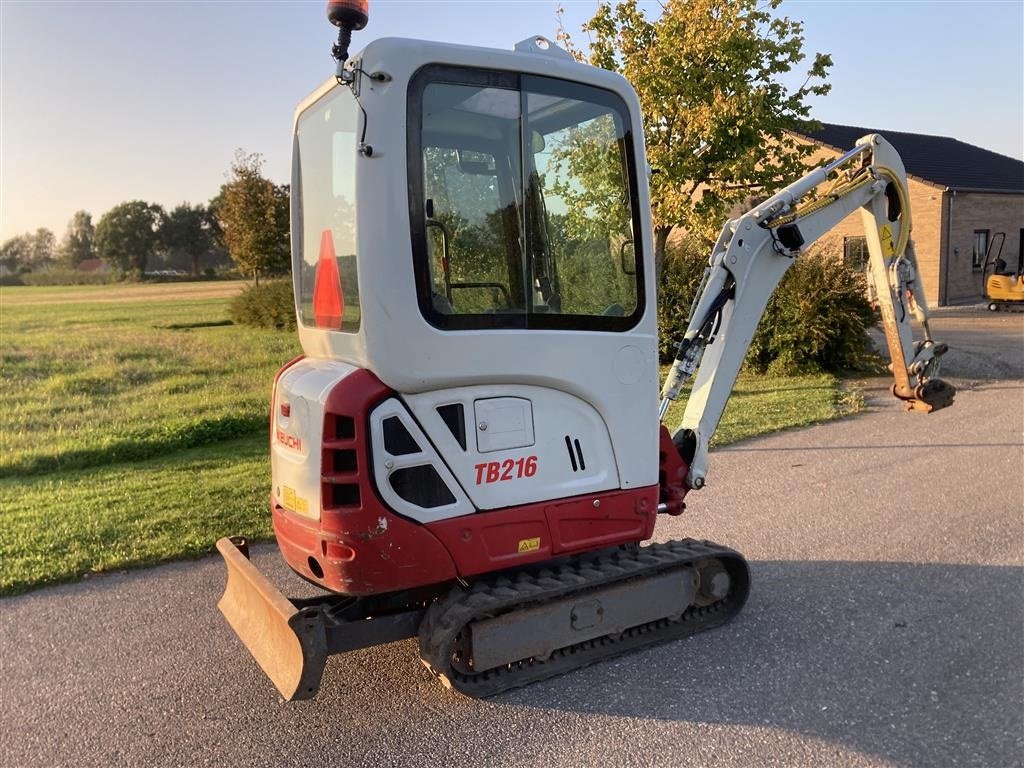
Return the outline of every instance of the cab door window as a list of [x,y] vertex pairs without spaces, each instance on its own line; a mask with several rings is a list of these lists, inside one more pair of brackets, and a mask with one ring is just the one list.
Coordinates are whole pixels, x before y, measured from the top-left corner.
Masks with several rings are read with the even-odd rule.
[[636,239],[639,225],[634,150],[628,110],[617,94],[597,88],[551,78],[440,66],[423,67],[410,83],[408,143],[411,234],[419,304],[425,318],[436,327],[451,330],[482,328],[533,328],[623,331],[635,326],[644,311],[642,256]]
[[[423,153],[426,228],[432,307],[441,314],[519,313],[525,312],[517,220],[509,180],[500,178],[497,158],[490,152],[454,147],[426,146]],[[501,165],[508,166],[507,156],[502,156]]]

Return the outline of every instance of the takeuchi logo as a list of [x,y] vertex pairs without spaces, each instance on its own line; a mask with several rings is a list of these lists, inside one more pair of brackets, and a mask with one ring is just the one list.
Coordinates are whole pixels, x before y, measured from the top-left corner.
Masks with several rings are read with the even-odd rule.
[[297,451],[301,451],[301,439],[287,434],[282,429],[278,429],[276,435],[278,442],[285,447]]

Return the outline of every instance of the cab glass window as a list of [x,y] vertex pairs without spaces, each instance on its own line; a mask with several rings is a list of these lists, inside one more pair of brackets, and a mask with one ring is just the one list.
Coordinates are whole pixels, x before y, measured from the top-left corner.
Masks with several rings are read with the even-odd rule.
[[358,107],[349,88],[339,87],[333,89],[303,113],[298,120],[294,154],[296,188],[293,192],[293,270],[299,304],[299,319],[305,326],[338,331],[353,332],[359,329],[360,311],[356,264],[356,211],[355,172]]
[[633,235],[638,229],[633,147],[626,107],[616,95],[599,89],[554,79],[430,66],[419,72],[410,86],[409,155],[412,240],[420,307],[429,323],[447,329],[502,327],[625,330],[635,325],[643,311],[641,256]]

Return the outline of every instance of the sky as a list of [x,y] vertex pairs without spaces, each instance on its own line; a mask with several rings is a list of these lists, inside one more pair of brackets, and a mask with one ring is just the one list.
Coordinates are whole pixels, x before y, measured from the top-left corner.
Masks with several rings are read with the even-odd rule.
[[[218,192],[237,147],[264,155],[266,175],[280,183],[289,180],[292,116],[296,103],[334,72],[329,50],[336,34],[325,18],[325,2],[234,2],[222,0],[119,2],[0,0],[0,240],[47,226],[60,238],[75,210],[89,210],[95,223],[108,208],[134,198],[172,207],[182,202],[206,202]],[[831,94],[813,101],[813,117],[824,122],[951,136],[1022,160],[1024,153],[1024,0],[951,2],[940,0],[785,0],[778,12],[803,21],[808,62],[818,50],[832,54]],[[559,3],[565,10],[565,25],[579,45],[587,41],[579,26],[594,14],[596,0],[371,0],[369,27],[353,36],[353,53],[375,37],[400,36],[503,48],[537,34],[555,38]],[[658,2],[642,3],[650,16],[658,15]]]

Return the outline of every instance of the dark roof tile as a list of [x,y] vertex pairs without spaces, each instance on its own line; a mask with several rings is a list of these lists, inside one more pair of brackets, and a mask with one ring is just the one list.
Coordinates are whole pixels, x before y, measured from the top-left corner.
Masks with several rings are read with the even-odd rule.
[[1024,162],[947,137],[884,130],[824,123],[821,130],[808,133],[809,138],[840,150],[852,149],[858,139],[867,134],[878,133],[888,140],[900,154],[909,174],[944,187],[956,189],[979,189],[1024,192]]

